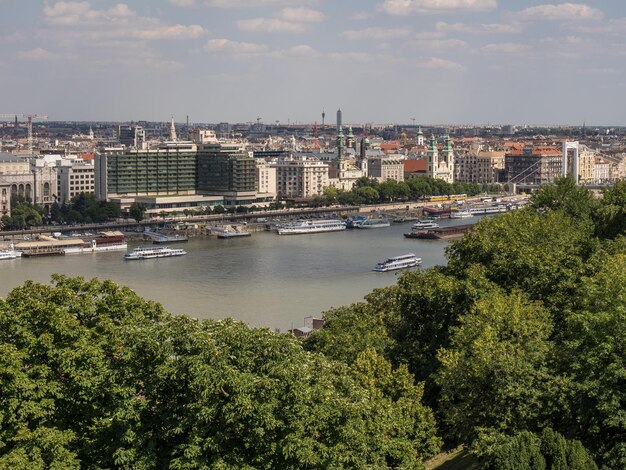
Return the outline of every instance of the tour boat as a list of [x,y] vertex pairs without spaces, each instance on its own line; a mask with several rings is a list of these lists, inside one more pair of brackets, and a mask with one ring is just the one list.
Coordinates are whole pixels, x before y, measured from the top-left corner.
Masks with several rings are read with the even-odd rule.
[[355,224],[355,228],[363,229],[380,228],[389,227],[390,223],[388,219],[383,217],[384,218],[368,218],[364,220],[359,224]]
[[0,260],[3,260],[14,259],[18,257],[21,257],[21,252],[13,250],[0,250]]
[[139,247],[124,255],[124,259],[129,260],[151,259],[158,258],[180,256],[185,255],[188,253],[181,249],[173,249],[166,246],[149,246],[147,247]]
[[416,257],[416,255],[412,253],[409,253],[404,255],[388,258],[387,260],[380,262],[373,268],[374,271],[381,272],[385,272],[395,270],[403,269],[413,267],[421,265],[421,258]]
[[432,221],[425,220],[421,220],[412,225],[412,229],[415,230],[425,230],[438,228],[441,226],[437,223]]
[[455,211],[451,212],[450,217],[452,219],[460,219],[469,218],[473,217],[473,215],[470,211],[466,210],[461,210],[459,211]]
[[317,220],[299,220],[282,226],[277,229],[279,235],[301,234],[339,231],[346,229],[346,223],[340,219],[319,219]]

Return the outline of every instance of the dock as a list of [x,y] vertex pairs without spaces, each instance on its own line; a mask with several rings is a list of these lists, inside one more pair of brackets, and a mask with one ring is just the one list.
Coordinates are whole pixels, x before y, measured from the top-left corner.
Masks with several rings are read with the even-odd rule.
[[176,235],[171,236],[161,233],[147,230],[143,232],[143,235],[151,239],[154,244],[163,244],[167,243],[168,244],[173,243],[188,242],[188,236]]

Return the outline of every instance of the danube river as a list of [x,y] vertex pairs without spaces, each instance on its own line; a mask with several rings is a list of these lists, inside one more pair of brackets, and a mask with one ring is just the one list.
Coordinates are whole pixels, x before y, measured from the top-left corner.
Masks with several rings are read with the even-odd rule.
[[[397,272],[375,273],[370,270],[380,259],[412,252],[423,259],[423,268],[445,263],[444,251],[447,241],[404,239],[403,234],[411,229],[408,223],[386,228],[288,236],[280,236],[272,232],[258,232],[247,238],[221,240],[215,239],[194,239],[180,246],[188,252],[187,256],[154,260],[124,261],[122,252],[88,254],[0,261],[0,297],[6,296],[9,291],[29,279],[47,284],[52,273],[91,278],[109,279],[131,288],[142,297],[160,302],[170,312],[202,318],[218,318],[231,317],[253,325],[287,330],[292,326],[302,326],[304,317],[312,315],[318,316],[327,309],[357,302],[374,289],[395,284]],[[443,221],[442,226],[461,223],[466,221]]]

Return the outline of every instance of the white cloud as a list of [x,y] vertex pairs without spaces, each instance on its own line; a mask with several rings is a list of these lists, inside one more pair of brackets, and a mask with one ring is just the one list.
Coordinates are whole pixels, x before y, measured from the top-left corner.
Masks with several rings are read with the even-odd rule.
[[425,62],[421,62],[417,64],[419,68],[432,69],[452,70],[461,71],[465,70],[465,67],[463,65],[456,62],[439,58],[433,57]]
[[41,48],[36,48],[31,50],[25,51],[19,51],[16,55],[19,60],[30,61],[45,61],[54,59],[54,55],[45,49]]
[[267,52],[268,49],[266,45],[251,43],[234,41],[222,38],[217,39],[212,39],[207,42],[204,47],[204,50],[208,52],[225,53],[236,55],[256,55]]
[[477,52],[482,54],[489,55],[493,55],[502,54],[510,56],[526,56],[533,50],[532,46],[526,44],[514,43],[491,43],[493,44],[488,44],[478,49]]
[[464,41],[456,39],[421,39],[413,42],[412,44],[417,47],[422,49],[431,50],[460,49],[464,48],[468,45]]
[[319,53],[315,49],[308,45],[297,45],[287,49],[275,51],[267,55],[271,57],[280,59],[287,58],[292,58],[296,59],[301,58],[309,58],[318,57]]
[[454,32],[476,34],[507,34],[520,33],[522,30],[522,25],[518,23],[513,23],[509,24],[505,23],[475,24],[453,23],[439,22],[435,25],[437,30],[443,32]]
[[257,19],[241,20],[236,21],[237,28],[242,31],[249,32],[261,32],[274,33],[278,32],[283,33],[283,32],[292,33],[304,33],[307,29],[305,25],[302,23],[286,21],[278,18],[255,18]]
[[603,19],[603,12],[584,4],[570,3],[563,3],[561,4],[547,4],[527,8],[514,14],[514,17],[523,21],[554,21],[591,20]]
[[281,10],[276,16],[281,19],[286,21],[290,21],[310,23],[321,22],[324,18],[324,14],[319,11],[304,7],[292,8],[288,7]]
[[386,0],[379,5],[379,9],[391,15],[404,16],[417,13],[448,12],[457,10],[468,11],[482,11],[491,10],[497,7],[497,0]]
[[204,3],[209,6],[224,8],[241,8],[246,7],[253,8],[273,6],[282,6],[295,5],[299,6],[312,3],[312,1],[302,0],[204,0]]
[[192,6],[195,4],[195,0],[168,0],[171,5],[185,7]]
[[155,29],[139,30],[134,33],[134,36],[138,38],[150,40],[155,39],[193,39],[202,37],[206,34],[206,30],[202,27],[198,25],[185,25],[175,24],[177,25],[155,27]]
[[340,33],[340,37],[349,40],[360,40],[365,39],[384,40],[407,37],[411,34],[410,30],[406,28],[391,29],[389,28],[372,27],[360,30],[350,30]]

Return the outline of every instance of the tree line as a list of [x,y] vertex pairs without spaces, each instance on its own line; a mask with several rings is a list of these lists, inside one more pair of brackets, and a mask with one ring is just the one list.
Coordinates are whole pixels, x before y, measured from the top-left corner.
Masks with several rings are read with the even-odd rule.
[[319,206],[336,204],[349,205],[372,204],[405,201],[423,201],[429,196],[446,196],[462,194],[473,196],[483,193],[498,193],[502,191],[501,185],[469,183],[451,183],[424,175],[420,175],[403,181],[387,180],[382,183],[373,178],[363,177],[357,180],[353,188],[349,192],[332,187],[325,188],[323,195],[314,197],[310,205]]

